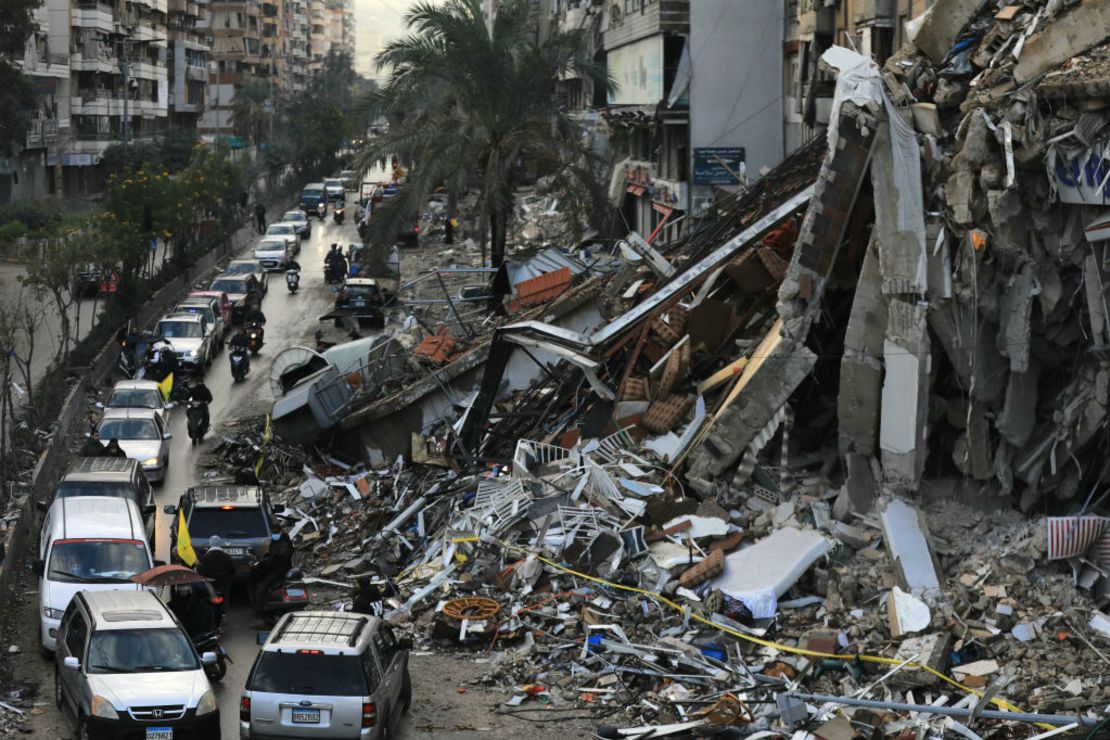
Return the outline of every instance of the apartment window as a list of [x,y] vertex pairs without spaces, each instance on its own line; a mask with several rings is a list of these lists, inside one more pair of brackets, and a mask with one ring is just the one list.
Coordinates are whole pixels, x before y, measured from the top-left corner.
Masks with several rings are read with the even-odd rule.
[[618,4],[614,4],[611,8],[610,13],[610,28],[616,28],[620,23],[622,19],[622,12],[620,7]]

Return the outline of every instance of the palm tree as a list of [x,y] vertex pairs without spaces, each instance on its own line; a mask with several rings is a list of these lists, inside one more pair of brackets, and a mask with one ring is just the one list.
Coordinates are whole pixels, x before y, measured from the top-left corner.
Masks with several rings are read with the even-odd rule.
[[513,188],[525,171],[554,176],[555,185],[581,202],[583,194],[601,195],[591,156],[583,146],[579,126],[569,118],[555,93],[560,74],[573,70],[590,76],[610,89],[613,84],[586,52],[581,34],[555,31],[548,38],[537,42],[527,2],[511,0],[500,5],[492,25],[488,27],[478,0],[447,0],[441,3],[422,0],[404,16],[409,34],[388,44],[375,60],[379,68],[393,71],[386,86],[371,94],[370,121],[383,114],[392,121],[387,132],[368,147],[359,164],[363,171],[380,157],[396,154],[413,165],[401,195],[374,223],[376,240],[388,240],[434,189],[442,185],[455,196],[476,187],[483,224],[488,223],[493,266],[504,262],[507,230],[513,211]]
[[266,81],[258,79],[250,79],[243,83],[236,91],[231,105],[232,109],[232,123],[237,133],[257,145],[261,140],[268,113],[267,107],[270,95],[269,85]]

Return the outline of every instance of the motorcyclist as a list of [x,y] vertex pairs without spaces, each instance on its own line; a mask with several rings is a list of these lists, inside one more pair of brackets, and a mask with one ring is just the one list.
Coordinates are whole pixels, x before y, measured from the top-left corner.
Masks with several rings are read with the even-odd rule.
[[209,596],[206,585],[202,582],[193,584],[182,584],[174,586],[169,605],[171,610],[178,618],[186,632],[191,637],[201,635],[216,628],[217,624],[217,616],[215,606]]
[[154,374],[159,382],[177,369],[177,357],[172,345],[163,339],[152,344],[147,351],[147,365]]
[[108,457],[115,457],[126,458],[127,454],[119,445],[118,439],[112,438],[104,448],[102,455]]
[[249,338],[247,333],[245,327],[239,327],[236,332],[228,343],[228,345],[233,351],[238,350],[245,352],[249,349]]
[[212,580],[213,587],[220,599],[218,615],[221,619],[227,615],[227,604],[232,582],[235,576],[235,565],[230,555],[222,546],[223,542],[218,535],[212,535],[209,539],[209,547],[200,560],[198,567],[198,572]]
[[244,315],[244,324],[248,326],[252,324],[265,325],[266,321],[265,315],[259,306],[256,305],[249,308]]
[[289,536],[285,531],[272,533],[269,548],[261,560],[257,562],[252,570],[255,583],[254,615],[257,620],[263,620],[265,616],[265,609],[270,593],[274,586],[282,582],[292,566],[294,548]]
[[203,417],[203,421],[202,428],[206,430],[210,423],[209,404],[214,400],[211,391],[203,382],[203,380],[197,380],[187,387],[184,394],[186,400],[191,406],[195,406],[201,410]]

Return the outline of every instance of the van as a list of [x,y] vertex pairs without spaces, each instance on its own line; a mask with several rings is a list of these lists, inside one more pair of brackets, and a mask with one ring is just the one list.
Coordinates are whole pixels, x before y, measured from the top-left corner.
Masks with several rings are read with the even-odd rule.
[[[130,499],[136,504],[144,520],[150,523],[147,527],[152,528],[155,509],[153,489],[143,470],[140,462],[130,458],[108,457],[79,457],[69,467],[55,490],[54,500],[73,497],[117,497]],[[41,504],[41,510],[49,507]]]
[[59,496],[48,509],[40,536],[38,559],[34,562],[34,570],[39,579],[41,650],[45,657],[54,653],[61,618],[74,595],[79,591],[128,590],[133,591],[142,588],[129,578],[153,567],[154,562],[139,509],[131,498],[106,496]]
[[327,197],[323,183],[312,183],[305,186],[302,192],[299,207],[311,216],[316,214],[318,204],[327,202]]

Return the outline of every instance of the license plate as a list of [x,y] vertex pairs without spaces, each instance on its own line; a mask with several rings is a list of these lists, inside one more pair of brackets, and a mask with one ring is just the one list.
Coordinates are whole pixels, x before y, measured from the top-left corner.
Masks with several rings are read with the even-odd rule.
[[229,555],[234,556],[241,556],[245,554],[245,548],[239,547],[229,547],[225,549]]
[[286,588],[286,595],[291,598],[301,598],[305,597],[305,590],[301,588]]
[[145,736],[146,740],[173,740],[173,729],[169,727],[151,727],[146,729],[146,733]]
[[294,724],[319,724],[321,720],[320,709],[292,709],[291,715],[291,719]]

